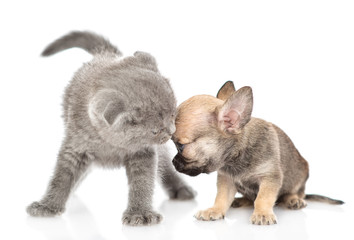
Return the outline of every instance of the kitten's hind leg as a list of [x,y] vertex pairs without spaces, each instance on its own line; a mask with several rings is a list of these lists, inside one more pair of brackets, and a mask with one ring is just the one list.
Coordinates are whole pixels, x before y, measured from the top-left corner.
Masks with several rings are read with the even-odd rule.
[[69,150],[64,148],[59,154],[53,177],[50,181],[46,192],[43,198],[38,202],[34,202],[27,207],[27,213],[32,216],[37,216],[46,217],[58,215],[64,212],[66,202],[73,188],[76,184],[80,178],[86,171],[88,168],[90,161],[86,154],[80,154]]
[[162,185],[171,199],[176,199],[183,200],[192,199],[195,197],[196,193],[191,187],[187,185],[179,175],[179,174],[174,168],[172,164],[172,159],[169,153],[166,145],[158,146],[158,174]]

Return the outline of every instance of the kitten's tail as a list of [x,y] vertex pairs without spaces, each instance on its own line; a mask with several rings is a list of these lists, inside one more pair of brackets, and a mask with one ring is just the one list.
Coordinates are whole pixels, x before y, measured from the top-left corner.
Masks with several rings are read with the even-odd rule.
[[44,56],[49,56],[61,51],[71,48],[76,47],[81,48],[94,55],[109,53],[119,56],[123,54],[118,50],[118,48],[111,44],[108,40],[101,36],[91,32],[85,31],[74,31],[67,34],[56,40],[47,46],[41,55]]
[[323,196],[319,195],[311,194],[306,194],[305,199],[307,200],[314,201],[323,202],[331,204],[340,205],[344,204],[344,202],[340,200],[338,200]]

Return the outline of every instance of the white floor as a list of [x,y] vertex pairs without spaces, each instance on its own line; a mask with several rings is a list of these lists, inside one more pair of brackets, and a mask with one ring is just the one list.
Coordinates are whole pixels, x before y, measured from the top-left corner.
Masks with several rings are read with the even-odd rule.
[[[73,0],[50,1],[40,0],[32,1],[20,0],[16,1],[0,1],[0,165],[0,239],[28,240],[145,239],[181,240],[194,239],[282,239],[304,240],[309,239],[354,239],[353,228],[354,201],[353,186],[354,86],[354,31],[354,1],[299,0],[295,1],[196,1],[185,0],[173,1],[105,0],[97,1]],[[287,133],[310,165],[310,176],[306,192],[326,195],[346,201],[346,205],[334,206],[310,202],[307,208],[297,211],[275,208],[279,224],[272,226],[254,226],[249,223],[252,208],[231,209],[224,220],[212,222],[200,222],[193,218],[194,212],[211,206],[215,198],[216,174],[185,178],[199,193],[194,201],[181,202],[169,201],[157,184],[154,205],[165,218],[158,226],[135,228],[122,226],[121,216],[127,204],[127,183],[124,170],[94,170],[70,199],[65,214],[55,218],[34,218],[27,216],[24,208],[33,201],[39,200],[44,192],[54,166],[57,153],[64,135],[61,102],[64,88],[82,63],[93,57],[79,49],[68,50],[50,58],[43,58],[39,56],[44,47],[55,39],[72,30],[90,30],[104,35],[120,48],[125,55],[131,55],[137,50],[149,52],[156,57],[161,72],[170,79],[179,103],[196,94],[216,94],[225,81],[233,80],[237,88],[250,85],[254,91],[253,115],[275,123]]]
[[[66,211],[62,216],[53,218],[35,218],[27,216],[25,212],[26,205],[40,197],[48,179],[38,179],[45,175],[49,175],[44,173],[34,178],[35,182],[40,181],[39,185],[29,189],[30,180],[25,184],[27,189],[22,189],[25,193],[17,192],[8,195],[1,207],[2,209],[0,239],[34,239],[39,240],[44,239],[53,240],[74,239],[78,240],[89,239],[152,239],[156,240],[177,239],[294,239],[332,239],[336,238],[345,239],[353,239],[352,225],[353,201],[348,201],[345,205],[339,206],[310,202],[306,209],[294,211],[276,207],[275,212],[278,218],[278,224],[271,226],[257,226],[250,224],[249,219],[253,208],[230,209],[224,220],[209,222],[198,221],[192,217],[196,211],[207,207],[213,203],[215,191],[215,174],[207,175],[196,178],[187,178],[200,193],[194,201],[172,201],[167,199],[161,188],[157,184],[154,204],[156,208],[164,217],[162,224],[145,227],[136,227],[122,226],[121,217],[127,202],[127,190],[124,169],[111,171],[95,169],[68,202]],[[209,189],[204,185],[210,185]]]

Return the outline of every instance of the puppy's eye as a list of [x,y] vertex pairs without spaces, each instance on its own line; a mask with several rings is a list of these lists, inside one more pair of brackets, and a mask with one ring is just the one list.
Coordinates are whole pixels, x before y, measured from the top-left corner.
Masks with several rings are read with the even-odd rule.
[[178,152],[182,153],[185,146],[185,145],[178,142],[174,143],[176,144],[176,149],[177,147]]

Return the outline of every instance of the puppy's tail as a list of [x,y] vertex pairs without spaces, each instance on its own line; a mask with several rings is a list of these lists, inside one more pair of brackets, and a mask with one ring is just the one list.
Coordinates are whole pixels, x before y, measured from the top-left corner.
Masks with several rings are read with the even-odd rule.
[[323,196],[319,195],[311,194],[306,194],[305,199],[310,201],[314,201],[323,202],[336,205],[340,205],[344,204],[344,202],[340,200],[338,200]]
[[118,50],[118,48],[111,44],[108,40],[101,36],[91,32],[85,31],[74,31],[67,34],[56,40],[47,46],[41,55],[44,56],[50,56],[56,53],[67,49],[76,47],[81,48],[94,55],[109,53],[119,56],[123,54]]

